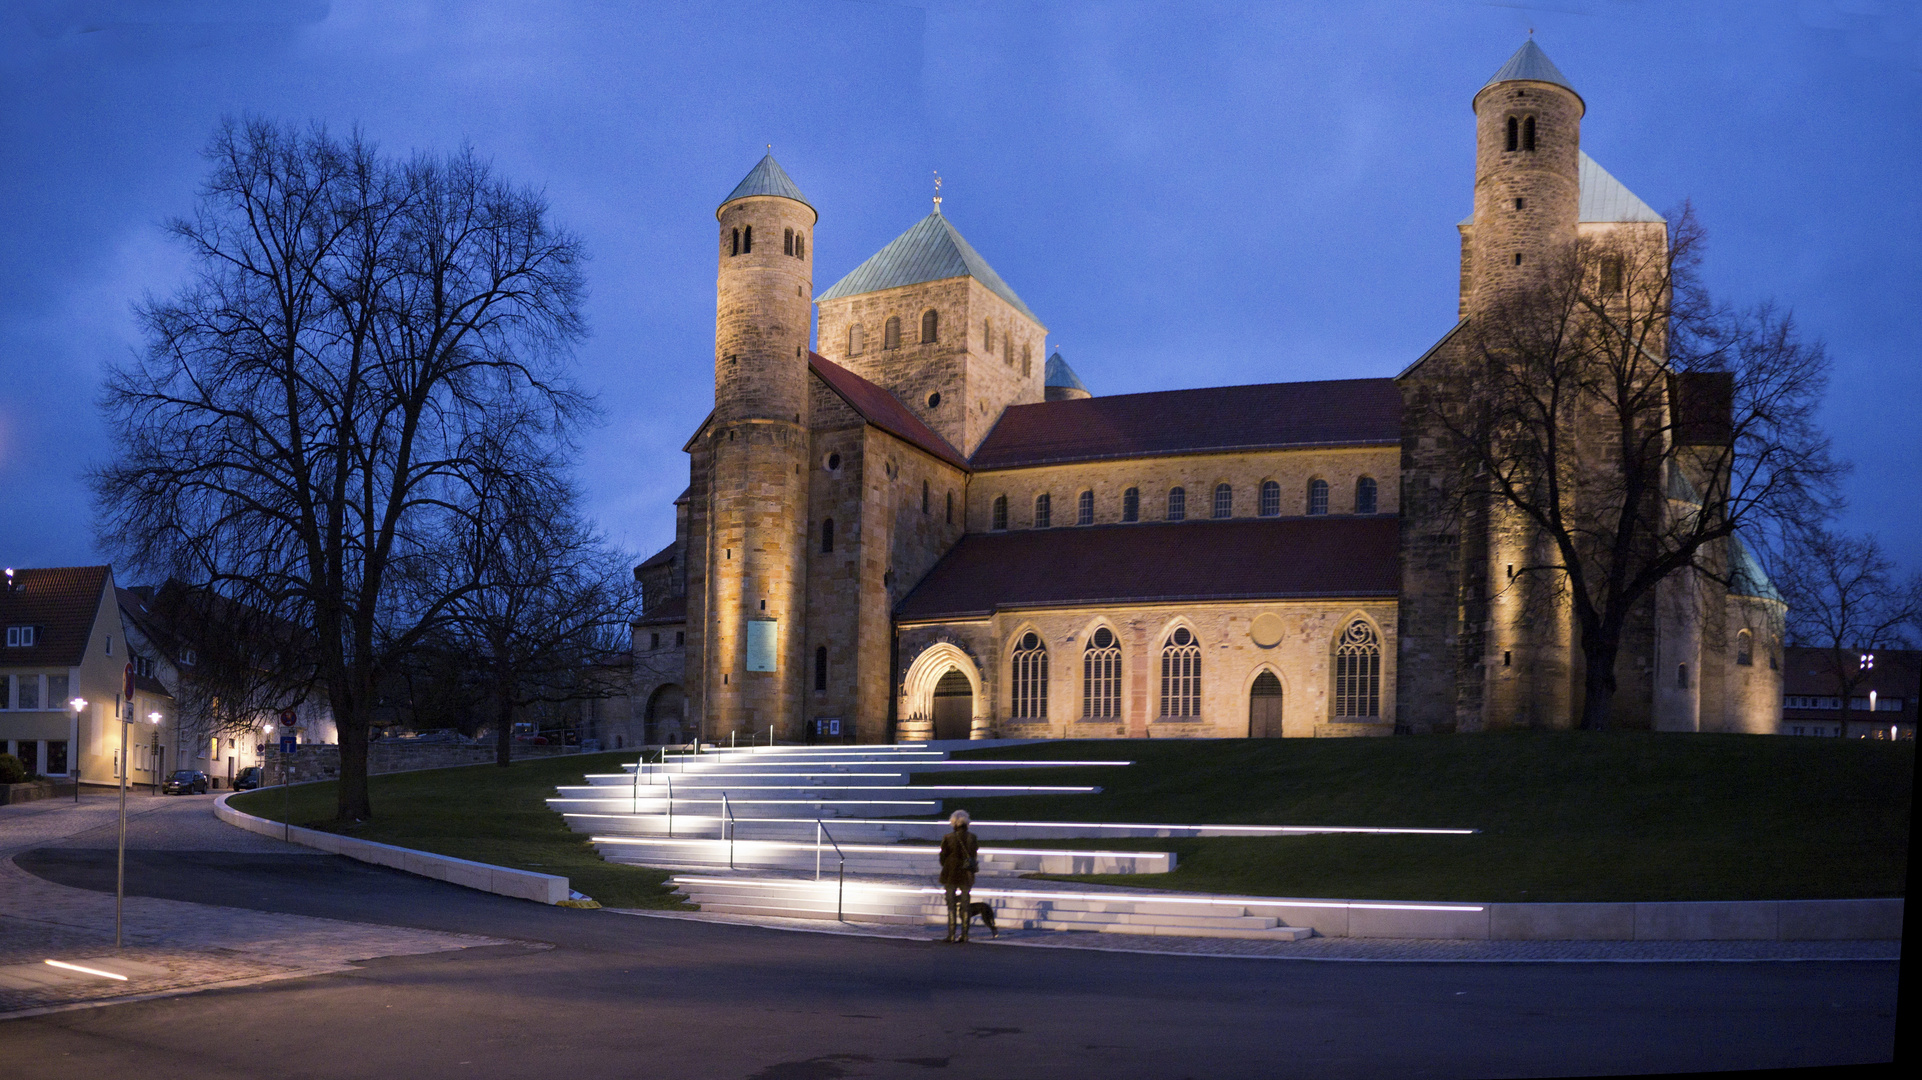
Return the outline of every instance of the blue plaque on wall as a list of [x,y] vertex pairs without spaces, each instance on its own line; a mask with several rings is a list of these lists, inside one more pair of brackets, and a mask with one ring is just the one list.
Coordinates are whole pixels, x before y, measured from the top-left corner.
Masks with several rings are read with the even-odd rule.
[[773,672],[777,670],[777,621],[770,619],[754,619],[747,622],[746,647],[746,669],[751,672]]

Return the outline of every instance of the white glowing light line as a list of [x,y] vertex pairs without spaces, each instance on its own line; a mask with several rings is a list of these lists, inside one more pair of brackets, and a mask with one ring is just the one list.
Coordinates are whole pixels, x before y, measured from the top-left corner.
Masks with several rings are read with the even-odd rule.
[[[1165,852],[1104,851],[1076,849],[1030,849],[981,847],[978,852],[983,855],[1150,857],[1167,856]],[[709,845],[720,846],[730,842],[722,839],[680,838],[640,838],[613,836],[589,836],[591,843],[654,845],[667,844],[681,846]],[[919,855],[939,855],[938,847],[895,844],[867,844],[849,843],[841,845],[841,849],[850,851],[908,853]],[[737,840],[740,846],[812,851],[816,847],[813,843],[764,840]]]
[[[1306,826],[1253,826],[1056,822],[1004,822],[976,820],[970,824],[973,831],[996,827],[1038,827],[1080,829],[1146,829],[1232,831],[1258,836],[1339,833],[1369,834],[1462,835],[1479,834],[1479,829]],[[869,819],[845,818],[838,821],[843,825],[913,826],[945,829],[950,827],[946,820]],[[814,819],[760,818],[742,818],[744,822],[810,822]],[[578,813],[563,813],[567,817],[595,817],[632,818],[631,814],[601,815]],[[598,800],[557,798],[549,801],[582,801],[617,802],[629,800],[611,798]],[[844,800],[851,802],[889,802],[897,800]],[[785,800],[736,800],[746,802],[777,802]],[[1173,839],[1185,837],[1141,837],[1141,839]],[[1211,838],[1203,836],[1186,838]]]
[[54,967],[112,979],[120,981],[129,981],[127,976],[74,964],[51,959],[46,959],[45,963]]
[[[1039,891],[974,889],[974,894],[1017,899],[1023,898],[1136,903],[1181,903],[1238,907],[1261,906],[1427,911],[1478,912],[1486,909],[1480,905],[1463,905],[1374,902],[1297,900],[1264,898],[1227,898],[1172,896],[1149,894],[1047,892]],[[700,885],[744,885],[823,889],[832,888],[833,884],[818,885],[814,882],[792,882],[769,879],[726,879],[678,877],[674,880]],[[941,890],[931,887],[899,887],[861,883],[848,886],[850,892],[858,888],[873,892],[936,896],[941,895]]]

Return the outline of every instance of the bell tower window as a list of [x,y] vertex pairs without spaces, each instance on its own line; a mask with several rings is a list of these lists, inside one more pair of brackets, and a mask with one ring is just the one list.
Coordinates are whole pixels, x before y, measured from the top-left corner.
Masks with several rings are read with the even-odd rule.
[[752,252],[753,237],[752,232],[752,226],[748,225],[743,228],[742,233],[742,245],[741,250],[744,255]]
[[938,325],[939,319],[937,310],[930,309],[923,314],[921,321],[921,343],[925,344],[938,342]]
[[784,230],[784,254],[791,256],[795,255],[794,238],[794,231],[790,228]]
[[1519,149],[1519,119],[1512,116],[1507,119],[1506,132],[1506,151],[1512,152]]
[[1533,152],[1536,148],[1536,124],[1534,116],[1529,116],[1522,119],[1521,148],[1524,152]]
[[883,346],[884,350],[890,350],[898,348],[900,344],[900,320],[898,316],[890,316],[884,326],[884,337]]
[[732,238],[730,256],[739,256],[741,249],[741,231],[738,227],[732,230]]

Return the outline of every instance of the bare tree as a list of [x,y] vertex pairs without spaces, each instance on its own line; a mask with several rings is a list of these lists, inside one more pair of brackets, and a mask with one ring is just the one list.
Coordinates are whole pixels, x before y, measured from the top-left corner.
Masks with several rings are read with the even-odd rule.
[[178,715],[189,721],[196,738],[245,733],[257,739],[262,716],[300,705],[316,687],[311,641],[293,624],[205,589],[194,588],[170,579],[155,592],[147,610],[156,623],[153,632],[166,635],[165,645],[175,658],[179,677],[175,692]]
[[1616,662],[1631,620],[1665,580],[1686,571],[1728,583],[1726,540],[1742,529],[1773,531],[1785,521],[1819,520],[1829,511],[1838,468],[1814,419],[1829,367],[1822,346],[1800,340],[1791,317],[1766,306],[1736,311],[1711,301],[1697,276],[1705,235],[1685,205],[1665,238],[1627,231],[1580,239],[1555,256],[1532,286],[1502,296],[1469,322],[1462,406],[1441,408],[1433,415],[1459,465],[1460,509],[1507,516],[1540,542],[1526,545],[1514,575],[1572,611],[1584,667],[1583,728],[1607,729],[1617,689]]
[[134,565],[163,570],[290,622],[312,638],[314,669],[338,722],[342,767],[338,812],[343,821],[369,818],[367,744],[378,684],[395,660],[444,621],[474,583],[450,581],[440,594],[403,586],[423,579],[408,568],[459,542],[463,503],[478,485],[545,485],[591,405],[568,382],[564,368],[582,332],[580,243],[551,224],[541,196],[500,179],[474,153],[392,160],[361,139],[251,120],[223,123],[206,151],[213,167],[194,216],[169,226],[194,255],[196,279],[171,297],[142,304],[147,351],[110,371],[102,403],[116,441],[115,458],[92,474],[102,540]]
[[1789,535],[1778,566],[1777,585],[1789,605],[1788,630],[1791,643],[1823,651],[1827,671],[1839,689],[1845,717],[1856,690],[1871,677],[1861,655],[1880,649],[1908,648],[1922,629],[1922,573],[1913,573],[1905,580],[1898,580],[1896,567],[1873,536],[1850,536],[1817,526],[1797,529]]

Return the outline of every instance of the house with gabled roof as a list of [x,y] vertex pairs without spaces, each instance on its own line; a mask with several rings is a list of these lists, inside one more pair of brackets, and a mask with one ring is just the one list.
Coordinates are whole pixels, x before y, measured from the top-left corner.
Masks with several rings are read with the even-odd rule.
[[[120,772],[121,720],[126,717],[140,725],[128,735],[136,768],[146,759],[137,750],[148,745],[146,713],[164,710],[160,697],[124,696],[125,674],[129,659],[111,566],[7,568],[0,586],[0,624],[6,635],[0,654],[0,748],[23,760],[30,772],[105,784],[116,782]],[[129,779],[145,783],[151,776],[136,769]]]
[[[1460,390],[1449,370],[1463,347],[1461,327],[1487,298],[1537,273],[1544,253],[1583,237],[1628,236],[1666,248],[1668,223],[1578,146],[1583,98],[1531,40],[1477,91],[1475,211],[1461,224],[1460,320],[1397,376],[1098,395],[1047,341],[1047,325],[949,219],[937,193],[931,212],[823,290],[814,289],[815,208],[770,153],[718,206],[715,407],[686,443],[690,484],[676,503],[676,540],[636,568],[646,611],[634,630],[640,739],[881,741],[970,737],[1308,737],[1570,725],[1571,641],[1554,619],[1529,621],[1491,585],[1518,534],[1436,527],[1428,516],[1445,484],[1422,409]],[[1780,715],[1781,604],[1737,541],[1728,543],[1721,582],[1679,581],[1641,619],[1625,660],[1623,726],[1674,730],[1774,732]],[[1678,430],[1718,426],[1677,403]]]

